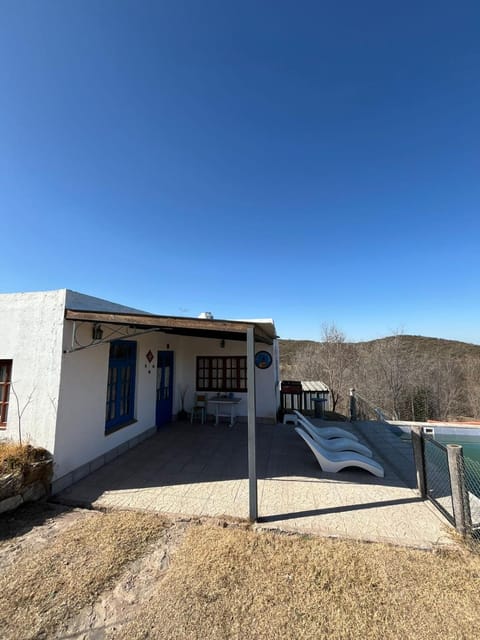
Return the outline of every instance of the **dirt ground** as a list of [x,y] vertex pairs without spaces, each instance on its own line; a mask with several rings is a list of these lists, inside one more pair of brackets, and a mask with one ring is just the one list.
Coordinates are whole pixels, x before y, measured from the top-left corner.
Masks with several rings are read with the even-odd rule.
[[477,639],[480,626],[480,557],[467,549],[433,552],[253,530],[245,523],[224,520],[168,519],[157,515],[128,511],[102,512],[77,509],[47,503],[26,506],[0,518],[0,638],[4,640],[57,639],[134,640],[144,638],[199,640],[204,638],[272,640],[280,638],[346,640],[361,638],[382,639],[412,638],[425,639]]

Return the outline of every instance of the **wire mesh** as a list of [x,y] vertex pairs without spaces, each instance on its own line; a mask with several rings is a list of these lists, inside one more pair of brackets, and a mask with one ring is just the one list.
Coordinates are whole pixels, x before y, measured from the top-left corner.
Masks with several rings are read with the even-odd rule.
[[450,522],[454,523],[455,521],[453,506],[451,485],[447,451],[446,447],[428,436],[424,435],[424,463],[426,487],[427,496],[431,499],[447,518]]
[[463,462],[465,485],[465,494],[470,512],[471,518],[472,529],[476,530],[480,530],[480,462],[468,457],[463,456]]

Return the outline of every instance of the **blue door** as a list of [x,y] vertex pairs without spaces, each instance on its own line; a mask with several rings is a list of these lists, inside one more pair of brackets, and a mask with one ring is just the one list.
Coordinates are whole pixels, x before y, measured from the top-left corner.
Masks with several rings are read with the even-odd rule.
[[173,383],[173,351],[158,351],[157,372],[156,395],[156,425],[159,427],[172,421]]

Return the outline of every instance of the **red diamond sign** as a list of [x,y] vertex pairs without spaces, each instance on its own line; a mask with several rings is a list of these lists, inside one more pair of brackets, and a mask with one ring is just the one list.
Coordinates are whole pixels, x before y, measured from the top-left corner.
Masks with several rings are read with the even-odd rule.
[[149,350],[149,351],[146,355],[146,357],[149,363],[151,363],[154,358],[154,356],[151,350]]

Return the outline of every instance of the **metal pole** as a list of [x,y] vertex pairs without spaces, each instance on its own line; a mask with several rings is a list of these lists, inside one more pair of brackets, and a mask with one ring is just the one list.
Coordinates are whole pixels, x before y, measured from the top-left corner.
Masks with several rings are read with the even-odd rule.
[[472,527],[468,492],[466,488],[464,469],[463,452],[463,446],[452,444],[447,444],[448,463],[450,475],[453,508],[455,520],[455,527],[460,534],[465,537],[470,534]]
[[249,517],[252,522],[256,521],[258,517],[257,479],[256,458],[256,409],[255,386],[255,340],[254,327],[247,328],[247,376],[248,398],[248,462],[249,484]]
[[357,419],[357,409],[356,404],[355,389],[351,387],[350,392],[350,420],[352,421],[356,421]]
[[424,457],[423,434],[422,427],[417,426],[413,426],[411,430],[411,438],[415,465],[417,482],[417,488],[422,499],[426,499],[426,487],[425,474]]

